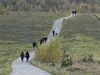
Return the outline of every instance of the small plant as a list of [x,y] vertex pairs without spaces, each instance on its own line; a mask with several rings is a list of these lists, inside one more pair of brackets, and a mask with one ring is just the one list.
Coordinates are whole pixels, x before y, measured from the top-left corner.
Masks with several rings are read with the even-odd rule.
[[83,60],[85,62],[93,62],[93,54],[91,54],[89,55],[84,57]]
[[42,62],[51,63],[51,66],[55,66],[55,64],[61,61],[62,57],[61,44],[61,42],[59,38],[56,38],[54,41],[49,44],[44,44],[40,45],[36,53],[36,57],[35,58],[40,61]]
[[73,65],[72,58],[68,55],[70,54],[66,54],[65,50],[64,52],[64,57],[61,64],[61,67],[68,67],[72,65]]

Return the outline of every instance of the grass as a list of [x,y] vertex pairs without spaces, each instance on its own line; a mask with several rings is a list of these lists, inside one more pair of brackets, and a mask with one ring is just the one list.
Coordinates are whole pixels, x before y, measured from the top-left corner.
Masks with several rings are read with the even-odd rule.
[[[79,15],[70,19],[66,20],[65,19],[63,25],[62,30],[60,36],[63,37],[63,42],[62,40],[63,46],[62,50],[66,51],[67,54],[70,54],[71,58],[72,56],[73,62],[74,64],[72,66],[65,68],[62,69],[59,64],[55,64],[57,65],[55,67],[51,67],[50,64],[44,63],[42,63],[38,61],[35,60],[31,63],[34,65],[38,66],[38,67],[43,69],[49,72],[53,75],[99,75],[100,73],[100,64],[98,63],[100,60],[100,49],[99,51],[100,47],[100,21],[96,18],[90,14],[79,14]],[[86,63],[82,61],[83,58],[89,55],[90,55],[93,54],[93,56],[94,62],[92,63],[93,62],[88,62]],[[72,71],[66,69],[74,69],[77,68],[80,70],[76,70]]]
[[99,56],[99,50],[100,46],[99,48],[100,40],[99,42],[100,38],[100,30],[99,32],[100,28],[100,21],[91,16],[92,15],[86,14],[88,15],[83,15],[75,17],[64,22],[64,26],[62,30],[61,36],[65,37],[64,38],[63,45],[63,49],[68,51],[72,53],[72,52],[77,54],[77,51],[82,52],[80,53],[84,53],[80,55],[83,55],[89,53],[91,54],[92,53],[97,56],[98,54]]
[[99,52],[100,46],[100,21],[94,17],[90,14],[84,14],[80,15],[76,17],[70,19],[66,21],[66,19],[63,24],[64,24],[62,31],[60,35],[63,36],[64,40],[63,41],[63,50],[67,50],[65,51],[72,56],[73,60],[74,61],[75,61],[73,66],[77,66],[75,65],[78,64],[77,67],[81,68],[83,67],[87,70],[77,72],[77,71],[72,73],[71,75],[76,75],[74,74],[79,75],[99,75],[100,68],[99,70],[98,66],[99,68],[100,66],[98,63],[98,62],[93,63],[95,64],[86,63],[88,64],[81,62],[82,63],[78,63],[78,61],[82,61],[83,58],[88,55],[93,54],[93,57],[94,61],[100,61],[100,50]]
[[10,14],[8,15],[4,15],[0,16],[0,74],[3,75],[9,75],[9,74],[11,71],[11,64],[13,60],[14,60],[20,55],[21,51],[31,51],[32,49],[32,45],[30,44],[34,41],[37,41],[38,42],[40,38],[44,37],[42,36],[47,36],[51,29],[53,24],[54,20],[60,17],[65,15],[66,14],[58,13],[50,13],[40,12],[36,13],[30,12],[10,12]]

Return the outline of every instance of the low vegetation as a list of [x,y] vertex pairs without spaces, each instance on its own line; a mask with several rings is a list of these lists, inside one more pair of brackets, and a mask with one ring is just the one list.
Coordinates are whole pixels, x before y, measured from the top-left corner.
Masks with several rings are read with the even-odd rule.
[[58,66],[58,63],[60,67],[61,65],[60,64],[63,58],[63,51],[60,49],[62,48],[61,45],[62,47],[61,43],[61,39],[60,38],[56,38],[53,42],[46,44],[45,42],[43,45],[39,46],[39,47],[36,52],[36,56],[34,60],[30,62],[33,63],[31,64],[38,66],[38,67],[43,69],[51,73],[55,74],[57,74],[52,72],[56,71],[55,72],[57,71],[53,68],[56,66]]
[[76,0],[78,1],[70,0],[41,0],[43,1],[39,0],[0,0],[0,7],[2,7],[7,10],[12,11],[33,11],[38,12],[36,11],[41,12],[56,12],[60,11],[64,12],[67,11],[68,13],[69,10],[76,9],[81,12],[100,12],[100,0]]
[[[63,36],[64,39],[62,43],[63,43],[63,50],[64,50],[72,57],[73,61],[73,63],[72,68],[66,70],[68,71],[65,72],[70,72],[72,73],[68,75],[93,75],[91,74],[95,75],[99,75],[100,70],[99,68],[100,66],[98,62],[99,62],[100,58],[99,59],[100,54],[100,50],[99,52],[100,46],[100,20],[96,18],[90,14],[82,14],[80,15],[76,16],[78,17],[73,17],[73,18],[68,20],[63,23],[64,25],[63,30],[62,28],[62,33],[59,35]],[[96,15],[98,15],[97,13]]]
[[58,63],[61,61],[62,57],[61,44],[61,42],[59,38],[58,38],[52,42],[48,44],[43,43],[45,44],[39,46],[38,50],[36,51],[36,55],[35,59],[39,61],[44,62],[51,63],[52,66],[55,66],[57,62]]
[[58,63],[57,64],[56,66],[52,66],[46,63],[41,62],[37,60],[38,61],[34,61],[31,63],[49,72],[54,75],[99,75],[100,73],[100,68],[99,70],[100,64],[100,60],[99,55],[100,57],[100,50],[99,52],[100,46],[100,31],[99,33],[100,27],[100,21],[91,14],[79,14],[79,15],[70,19],[64,21],[62,29],[60,36],[63,37],[62,44],[62,49],[60,49],[64,52],[62,58],[62,62]]
[[21,51],[31,51],[32,49],[32,44],[30,44],[34,41],[38,42],[40,38],[44,37],[42,36],[47,36],[47,35],[50,31],[52,27],[54,20],[60,17],[65,15],[66,14],[58,13],[47,13],[41,12],[43,13],[37,12],[39,13],[27,12],[10,12],[9,14],[1,15],[0,18],[0,74],[3,75],[9,75],[9,74],[11,71],[11,65],[12,61],[16,59],[20,55]]

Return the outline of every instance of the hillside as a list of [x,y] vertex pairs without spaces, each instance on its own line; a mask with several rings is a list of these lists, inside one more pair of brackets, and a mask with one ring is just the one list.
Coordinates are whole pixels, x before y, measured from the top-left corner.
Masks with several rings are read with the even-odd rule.
[[[60,35],[60,36],[62,39],[62,44],[59,44],[62,46],[61,51],[65,52],[64,53],[62,56],[62,60],[58,63],[54,64],[56,65],[50,65],[52,64],[45,61],[41,62],[43,61],[36,59],[38,60],[34,59],[31,63],[47,71],[48,72],[49,72],[54,75],[99,75],[100,73],[100,49],[99,51],[100,47],[100,20],[96,17],[99,17],[100,14],[99,13],[94,15],[97,15],[95,16],[92,14],[78,14],[78,16],[76,16],[66,20],[66,19],[64,20],[62,29]],[[64,60],[64,64],[63,64],[64,66],[62,67],[63,60]],[[41,50],[45,52],[45,51],[41,49]]]
[[[63,37],[63,50],[72,57],[73,61],[73,66],[71,67],[78,68],[79,70],[78,72],[77,70],[70,73],[72,74],[70,75],[93,75],[91,74],[95,75],[99,75],[100,70],[99,66],[100,68],[99,60],[100,62],[100,49],[99,51],[100,47],[100,20],[97,19],[97,18],[90,14],[83,14],[79,15],[73,18],[66,21],[66,19],[63,24],[64,24],[61,34],[61,37]],[[88,56],[92,56],[94,57],[90,60],[93,60],[93,62],[84,62],[83,59],[88,59]],[[70,71],[65,71],[69,73]],[[97,15],[99,15],[98,13]]]
[[39,42],[40,38],[45,37],[43,36],[47,36],[47,35],[50,31],[52,27],[52,25],[55,19],[57,19],[57,18],[65,15],[61,13],[41,13],[25,12],[12,12],[12,13],[8,15],[4,15],[0,16],[0,74],[3,75],[9,75],[11,69],[10,68],[11,66],[10,65],[14,59],[15,60],[20,55],[21,51],[31,51],[32,49],[32,42],[34,41]]

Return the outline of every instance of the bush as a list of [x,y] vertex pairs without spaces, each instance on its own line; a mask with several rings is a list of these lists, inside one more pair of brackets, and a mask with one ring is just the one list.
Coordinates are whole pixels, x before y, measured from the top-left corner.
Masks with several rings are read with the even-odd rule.
[[46,62],[51,63],[52,66],[55,66],[55,64],[61,61],[62,57],[61,45],[61,41],[60,38],[55,39],[53,42],[49,43],[51,44],[46,44],[40,45],[37,51],[36,52],[36,59],[37,59],[42,62]]
[[46,61],[47,53],[48,45],[44,44],[43,45],[39,45],[38,50],[36,52],[36,59],[41,61],[42,62],[46,62],[45,59]]
[[61,67],[68,67],[72,65],[73,64],[72,59],[69,55],[70,54],[66,54],[64,51],[64,55],[61,65]]
[[83,58],[84,63],[85,62],[93,62],[93,54],[86,56]]

